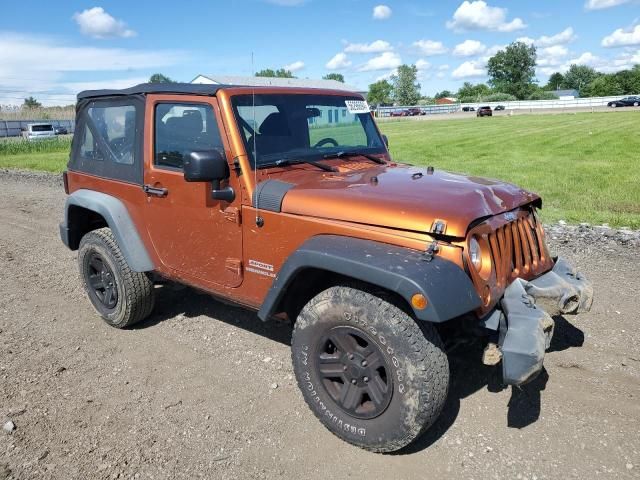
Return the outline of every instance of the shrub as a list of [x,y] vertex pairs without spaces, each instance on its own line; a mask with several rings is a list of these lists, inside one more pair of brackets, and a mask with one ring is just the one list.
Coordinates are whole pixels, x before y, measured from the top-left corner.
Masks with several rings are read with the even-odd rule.
[[517,98],[513,95],[505,93],[499,92],[497,92],[483,97],[482,100],[484,102],[492,102],[513,101],[517,101]]

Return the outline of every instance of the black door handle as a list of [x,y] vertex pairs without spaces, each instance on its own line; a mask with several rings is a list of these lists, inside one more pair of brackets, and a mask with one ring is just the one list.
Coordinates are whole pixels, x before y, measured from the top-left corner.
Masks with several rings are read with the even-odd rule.
[[154,187],[150,185],[143,185],[142,189],[147,195],[151,195],[161,197],[165,197],[168,193],[168,188]]

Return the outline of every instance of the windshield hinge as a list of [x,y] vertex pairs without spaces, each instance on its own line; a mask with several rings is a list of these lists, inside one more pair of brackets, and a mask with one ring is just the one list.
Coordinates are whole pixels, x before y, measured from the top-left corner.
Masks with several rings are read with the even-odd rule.
[[429,246],[425,252],[424,255],[424,260],[428,262],[432,261],[435,255],[439,250],[438,242],[434,240]]

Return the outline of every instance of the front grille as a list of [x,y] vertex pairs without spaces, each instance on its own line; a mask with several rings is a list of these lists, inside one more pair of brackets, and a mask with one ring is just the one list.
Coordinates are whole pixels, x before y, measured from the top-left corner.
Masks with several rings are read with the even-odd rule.
[[497,288],[504,288],[516,278],[521,277],[526,278],[538,272],[541,267],[546,267],[549,257],[545,242],[541,223],[533,213],[529,211],[515,220],[501,226],[489,234],[488,238],[494,262]]

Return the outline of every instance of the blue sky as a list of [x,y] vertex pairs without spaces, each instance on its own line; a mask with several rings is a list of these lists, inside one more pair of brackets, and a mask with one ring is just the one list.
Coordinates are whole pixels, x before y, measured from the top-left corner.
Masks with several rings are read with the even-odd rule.
[[640,0],[539,0],[535,1],[479,0],[404,1],[384,0],[248,0],[163,2],[114,0],[98,3],[82,1],[6,3],[0,21],[0,104],[18,104],[25,95],[33,95],[47,104],[69,104],[79,89],[128,86],[146,80],[152,72],[161,72],[179,81],[189,81],[201,73],[251,75],[251,51],[255,56],[255,69],[289,67],[298,77],[318,78],[329,72],[343,73],[348,83],[364,89],[375,80],[390,76],[399,63],[417,63],[423,92],[430,95],[442,89],[456,90],[463,81],[486,81],[486,59],[500,48],[517,39],[536,44],[539,56],[538,79],[543,83],[551,72],[565,70],[570,63],[585,63],[608,73],[640,63]]

